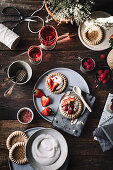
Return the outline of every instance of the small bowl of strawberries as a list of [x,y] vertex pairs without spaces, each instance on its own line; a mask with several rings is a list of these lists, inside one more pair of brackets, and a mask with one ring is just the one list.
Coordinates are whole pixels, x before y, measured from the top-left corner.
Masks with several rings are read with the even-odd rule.
[[83,73],[88,73],[94,70],[95,69],[95,65],[96,65],[94,60],[90,57],[87,57],[83,58],[81,62],[80,69]]
[[97,86],[98,88],[99,84],[107,84],[111,82],[111,71],[109,67],[105,66],[101,67],[99,67],[96,71],[96,78],[95,83],[97,83],[97,84],[96,88]]

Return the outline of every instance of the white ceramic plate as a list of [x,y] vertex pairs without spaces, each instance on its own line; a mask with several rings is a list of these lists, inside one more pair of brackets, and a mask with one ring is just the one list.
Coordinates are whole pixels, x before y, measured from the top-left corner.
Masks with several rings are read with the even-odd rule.
[[[52,69],[44,73],[37,81],[34,87],[34,89],[39,88],[37,89],[42,89],[46,96],[49,96],[50,94],[50,92],[46,89],[45,84],[46,77],[51,73],[54,72],[58,72],[63,74],[67,77],[68,81],[68,86],[78,86],[82,89],[80,90],[87,92],[85,93],[89,93],[89,88],[86,82],[82,76],[78,73],[75,71],[71,69],[65,68],[56,68]],[[49,106],[54,112],[55,114],[57,110],[59,105],[59,102],[61,98],[64,93],[60,93],[62,94],[54,95],[56,94],[51,94],[50,98],[51,102],[49,105]],[[33,102],[38,113],[45,119],[50,122],[52,122],[53,118],[53,116],[45,116],[47,117],[43,116],[40,112],[44,109],[42,106],[40,98],[35,98],[33,95]]]
[[[65,139],[61,133],[60,133],[56,130],[49,128],[47,129],[43,129],[36,132],[30,137],[27,143],[26,148],[26,156],[28,161],[34,170],[54,170],[58,169],[63,165],[67,158],[68,152],[68,147]],[[40,135],[42,134],[48,134],[53,136],[54,138],[58,140],[60,146],[61,152],[61,154],[57,161],[51,165],[47,166],[42,165],[37,162],[34,158],[32,153],[32,149],[33,141]]]
[[[33,170],[33,169],[30,165],[29,163],[28,163],[21,165],[13,163],[10,159],[8,159],[9,167],[10,170],[23,170],[21,169],[26,170]],[[31,128],[24,131],[28,137],[32,136],[33,134],[39,130],[44,129],[46,128],[43,127],[34,127],[36,128]],[[58,170],[66,170],[68,165],[68,156],[65,162],[61,168]]]
[[[87,20],[85,21],[81,24],[80,25],[78,29],[78,32],[79,38],[83,44],[85,46],[90,49],[95,51],[99,51],[107,49],[110,47],[109,40],[110,37],[113,33],[113,27],[112,27],[109,29],[105,31],[103,27],[104,33],[104,37],[103,41],[99,44],[94,46],[92,45],[88,45],[85,41],[84,43],[83,37],[82,39],[84,29],[91,23],[91,20]],[[92,13],[91,18],[93,19],[100,18],[108,17],[112,16],[108,13],[103,11],[96,11]]]

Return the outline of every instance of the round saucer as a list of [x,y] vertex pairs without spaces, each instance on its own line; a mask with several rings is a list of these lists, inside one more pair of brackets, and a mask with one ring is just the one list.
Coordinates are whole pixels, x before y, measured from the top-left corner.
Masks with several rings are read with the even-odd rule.
[[[54,170],[59,169],[63,165],[67,158],[68,152],[68,147],[66,141],[62,135],[62,134],[55,130],[50,128],[46,129],[42,129],[38,131],[35,132],[29,139],[26,146],[26,156],[29,163],[32,167],[35,170],[39,169],[42,170]],[[45,166],[38,163],[34,158],[32,152],[32,146],[35,139],[40,135],[42,134],[48,134],[52,136],[56,139],[58,140],[60,147],[61,151],[61,155],[60,156],[56,162],[48,166]]]
[[[97,51],[101,51],[109,48],[110,47],[109,40],[110,37],[113,32],[113,27],[110,28],[106,30],[102,27],[104,34],[104,35],[103,39],[101,43],[97,45],[88,45],[83,39],[83,32],[86,28],[86,27],[92,23],[92,20],[91,19],[89,20],[84,21],[82,24],[81,23],[78,29],[78,32],[79,38],[83,44],[83,45],[92,50]],[[96,11],[92,13],[91,18],[93,19],[102,18],[108,17],[112,16],[108,13],[103,11]]]

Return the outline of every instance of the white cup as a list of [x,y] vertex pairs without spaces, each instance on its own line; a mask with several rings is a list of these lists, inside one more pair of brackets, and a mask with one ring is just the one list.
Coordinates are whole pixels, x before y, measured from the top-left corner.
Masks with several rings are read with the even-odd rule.
[[[13,62],[8,68],[7,72],[8,76],[8,78],[11,78],[11,80],[14,84],[15,83],[19,85],[25,84],[26,83],[31,79],[32,75],[32,70],[29,64],[24,61],[21,61],[20,60]],[[27,75],[25,80],[22,82],[18,82],[16,83],[16,78],[12,78],[12,77],[16,77],[16,74],[18,70],[22,70],[22,69],[26,71]]]

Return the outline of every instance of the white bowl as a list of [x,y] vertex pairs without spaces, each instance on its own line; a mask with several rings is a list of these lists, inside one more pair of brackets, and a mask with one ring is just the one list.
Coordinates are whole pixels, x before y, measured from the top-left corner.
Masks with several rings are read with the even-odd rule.
[[[17,113],[17,119],[20,123],[24,124],[28,124],[32,121],[34,117],[34,113],[33,112],[30,108],[26,107],[24,107],[20,109]],[[25,123],[21,121],[19,117],[22,111],[24,111],[25,110],[29,110],[31,112],[32,116],[32,118],[29,122]]]
[[11,79],[12,82],[17,84],[20,85],[24,84],[28,82],[32,76],[32,70],[29,64],[24,61],[19,61],[21,60],[17,61],[16,61],[11,64],[8,68],[7,73],[9,78],[15,76],[16,76],[17,71],[20,69],[24,69],[26,71],[27,75],[27,77],[25,81],[19,83],[15,83],[17,82]]
[[[65,161],[66,161],[68,154],[68,148],[67,143],[65,139],[61,133],[54,129],[50,128],[44,128],[46,129],[42,129],[38,131],[36,131],[33,135],[32,134],[28,140],[26,147],[26,156],[29,163],[32,167],[35,170],[39,169],[40,170],[55,170],[61,168]],[[36,161],[33,155],[32,150],[34,140],[40,135],[43,134],[48,135],[46,134],[53,136],[59,143],[61,151],[61,154],[57,161],[52,164],[48,166],[40,164],[40,163]]]

